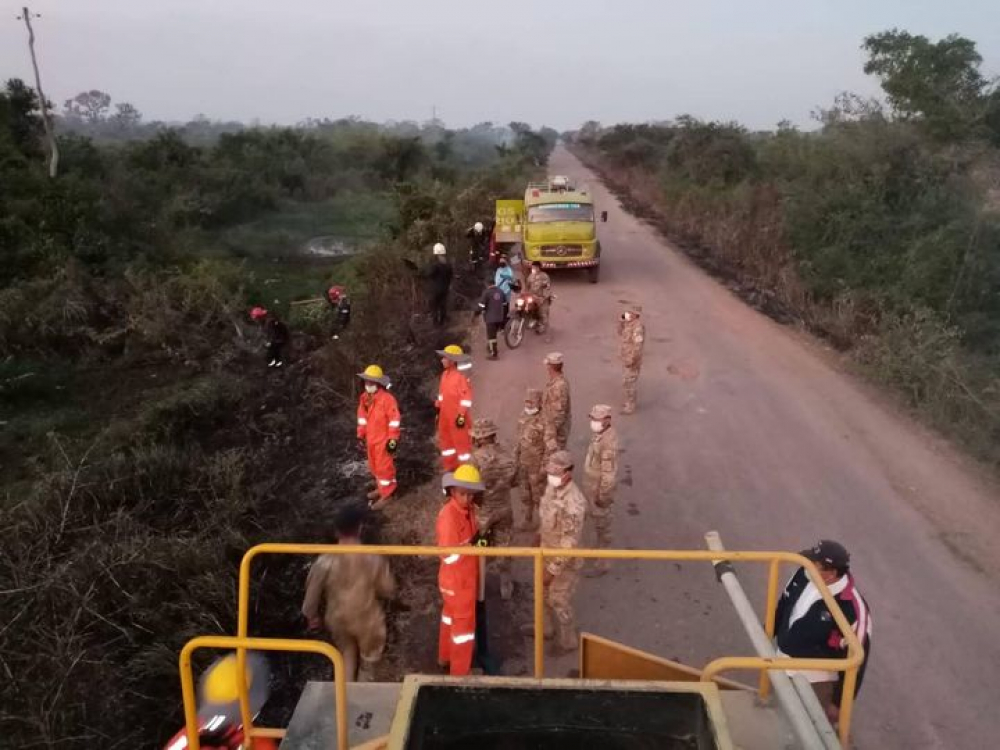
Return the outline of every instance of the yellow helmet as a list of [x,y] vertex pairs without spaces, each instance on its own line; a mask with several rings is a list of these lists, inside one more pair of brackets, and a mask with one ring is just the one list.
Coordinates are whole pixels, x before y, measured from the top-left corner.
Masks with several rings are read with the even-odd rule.
[[460,346],[452,344],[447,346],[442,350],[435,350],[439,357],[446,358],[456,363],[462,364],[469,361],[470,357],[464,353],[463,349]]
[[358,373],[358,377],[363,380],[378,383],[385,387],[389,387],[389,378],[385,376],[382,368],[378,365],[373,364],[366,367],[362,373]]
[[[235,719],[239,717],[238,688],[240,676],[236,654],[230,653],[215,660],[202,675],[198,687],[199,706],[198,711],[200,718],[213,718],[221,715]],[[265,657],[259,653],[250,651],[246,655],[245,682],[251,714],[256,715],[265,703],[269,695],[270,667]]]
[[450,487],[457,487],[469,490],[475,492],[483,492],[485,489],[480,472],[473,464],[462,464],[453,472],[445,474],[442,479],[442,487],[445,491]]
[[[237,685],[238,673],[237,659],[235,654],[230,654],[222,659],[207,672],[203,684],[203,693],[205,700],[211,703],[227,703],[238,700],[238,689]],[[246,677],[248,686],[253,683],[253,672],[252,665],[248,663]]]

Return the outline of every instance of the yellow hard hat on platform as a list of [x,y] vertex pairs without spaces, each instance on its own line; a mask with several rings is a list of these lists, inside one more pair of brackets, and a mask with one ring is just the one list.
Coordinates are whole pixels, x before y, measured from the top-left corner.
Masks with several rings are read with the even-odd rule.
[[[218,659],[203,673],[199,683],[199,716],[204,717],[224,716],[234,719],[239,718],[239,671],[236,653],[230,653]],[[262,654],[255,652],[248,652],[246,656],[246,665],[245,678],[250,709],[252,714],[258,713],[266,701],[269,693],[270,669],[267,661]]]

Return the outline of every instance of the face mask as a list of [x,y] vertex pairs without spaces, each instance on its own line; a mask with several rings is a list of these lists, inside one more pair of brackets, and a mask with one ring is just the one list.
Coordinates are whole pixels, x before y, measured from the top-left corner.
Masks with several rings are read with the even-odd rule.
[[367,393],[371,394],[375,393],[378,389],[378,385],[371,383],[365,384],[365,389]]
[[560,487],[562,483],[562,476],[558,475],[553,475],[549,474],[547,477],[547,481],[550,486],[554,488]]
[[601,433],[604,429],[604,424],[602,421],[592,420],[591,419],[590,424],[591,430],[596,433]]
[[538,413],[539,412],[539,408],[535,407],[525,407],[524,412],[528,415],[533,415]]

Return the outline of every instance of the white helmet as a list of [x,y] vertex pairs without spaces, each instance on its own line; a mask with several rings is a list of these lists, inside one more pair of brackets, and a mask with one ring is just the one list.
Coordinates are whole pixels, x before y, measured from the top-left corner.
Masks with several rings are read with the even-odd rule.
[[484,229],[484,226],[482,222],[476,222],[474,223],[473,228],[477,233],[482,233]]
[[442,256],[446,255],[446,249],[443,243],[437,242],[433,247],[433,255],[438,256]]

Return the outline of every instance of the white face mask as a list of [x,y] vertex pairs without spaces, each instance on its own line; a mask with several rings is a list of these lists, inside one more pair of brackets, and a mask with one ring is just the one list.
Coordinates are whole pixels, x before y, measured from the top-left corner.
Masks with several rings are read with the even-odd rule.
[[591,420],[590,423],[591,430],[596,433],[601,433],[604,429],[604,425],[603,421]]
[[562,475],[553,475],[549,474],[547,477],[547,481],[550,486],[557,488],[562,485]]
[[367,393],[371,394],[375,393],[378,389],[377,385],[372,383],[368,383],[364,386]]
[[538,413],[539,412],[539,408],[535,407],[525,407],[524,412],[528,415],[533,415]]

